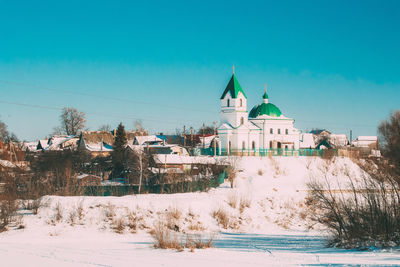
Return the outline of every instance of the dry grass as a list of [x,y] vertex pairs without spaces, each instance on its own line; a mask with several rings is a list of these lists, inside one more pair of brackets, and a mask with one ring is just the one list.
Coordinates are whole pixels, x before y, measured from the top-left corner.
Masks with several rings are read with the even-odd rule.
[[60,202],[57,202],[55,207],[55,211],[54,218],[55,222],[58,222],[62,220],[63,218],[63,207],[62,207]]
[[109,220],[114,220],[112,219],[116,216],[115,209],[116,209],[114,204],[108,203],[104,208],[104,213],[105,217]]
[[168,228],[175,231],[179,231],[180,218],[181,218],[182,213],[179,208],[175,207],[170,207],[165,214],[166,224]]
[[232,192],[231,194],[228,194],[227,198],[227,202],[231,207],[235,209],[237,207],[238,201],[238,196],[236,192]]
[[251,199],[245,196],[242,196],[240,200],[239,210],[242,214],[245,209],[246,208],[250,208],[251,204]]
[[114,218],[112,222],[112,228],[116,233],[120,234],[124,233],[125,227],[126,227],[124,218],[122,217],[118,217],[120,218]]
[[159,221],[154,225],[154,227],[150,233],[154,240],[154,247],[162,249],[174,249],[178,251],[182,251],[186,248],[190,249],[191,252],[194,252],[194,249],[202,249],[209,248],[213,247],[213,243],[214,237],[212,236],[204,240],[200,235],[186,235],[186,240],[184,243],[182,238],[180,238],[179,234],[168,229],[167,225]]
[[193,231],[202,232],[206,230],[206,228],[204,227],[200,221],[196,221],[198,222],[193,222],[189,224],[188,229],[188,230]]
[[128,218],[128,222],[127,225],[131,232],[132,233],[136,233],[138,226],[138,218],[136,212],[129,212],[127,218]]
[[154,246],[155,248],[166,249],[175,249],[181,251],[184,249],[184,245],[183,245],[181,240],[179,240],[178,234],[173,232],[163,223],[159,221],[154,225],[154,227],[150,233],[152,236],[154,240]]
[[227,213],[224,209],[220,208],[219,209],[215,211],[212,213],[212,217],[216,219],[219,224],[223,226],[224,229],[228,229],[230,223],[230,219]]
[[200,234],[199,236],[198,234],[196,235],[186,235],[186,242],[185,247],[188,248],[193,252],[194,249],[201,249],[212,248],[213,246],[213,244],[214,236],[211,236],[207,239],[203,239]]

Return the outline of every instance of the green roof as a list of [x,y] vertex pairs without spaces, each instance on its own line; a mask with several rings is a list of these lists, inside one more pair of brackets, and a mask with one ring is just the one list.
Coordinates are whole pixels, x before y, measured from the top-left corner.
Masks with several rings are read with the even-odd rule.
[[251,110],[249,114],[249,118],[255,118],[262,115],[267,115],[273,117],[279,117],[283,114],[282,113],[279,108],[274,105],[270,103],[263,103],[261,104],[256,106]]
[[267,93],[265,92],[263,95],[263,99],[268,99],[269,98]]
[[232,98],[237,98],[239,92],[243,92],[242,93],[246,99],[248,99],[247,98],[241,86],[236,78],[234,74],[233,74],[221,97],[222,100],[226,95],[229,92]]

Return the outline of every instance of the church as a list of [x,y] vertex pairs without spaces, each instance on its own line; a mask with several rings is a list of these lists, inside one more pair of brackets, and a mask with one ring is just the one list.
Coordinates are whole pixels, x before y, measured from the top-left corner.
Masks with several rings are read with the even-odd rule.
[[284,116],[279,108],[275,105],[269,102],[269,98],[266,88],[262,98],[262,102],[254,107],[248,113],[247,106],[247,97],[243,89],[239,83],[234,72],[232,76],[220,98],[221,107],[220,114],[220,125],[218,128],[218,134],[220,139],[221,151],[224,154],[245,154],[254,155],[276,150],[298,150],[300,141],[300,131],[294,127],[294,119]]

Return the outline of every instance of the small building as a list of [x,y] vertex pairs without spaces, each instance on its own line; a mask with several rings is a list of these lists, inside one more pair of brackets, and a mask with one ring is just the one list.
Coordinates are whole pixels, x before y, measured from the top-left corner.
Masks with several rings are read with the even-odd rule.
[[82,186],[96,186],[101,185],[102,179],[101,177],[95,175],[87,174],[81,174],[77,176],[77,180],[79,185]]
[[312,133],[301,133],[300,136],[300,149],[315,149],[316,146],[313,135]]
[[83,131],[80,135],[78,145],[78,149],[82,150],[87,151],[94,157],[99,156],[109,156],[113,149],[112,147],[114,143],[114,138],[110,131]]

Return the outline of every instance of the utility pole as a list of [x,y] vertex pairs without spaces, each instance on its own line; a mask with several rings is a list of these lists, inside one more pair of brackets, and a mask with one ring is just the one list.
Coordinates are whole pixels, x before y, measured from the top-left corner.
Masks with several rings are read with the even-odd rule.
[[182,146],[186,147],[186,128],[184,124],[183,137],[184,141],[184,145]]
[[205,126],[204,122],[202,127],[203,141],[203,150],[205,147],[205,139],[204,130]]
[[216,141],[217,143],[216,136],[217,138],[216,129],[216,123],[214,120],[213,124],[214,122],[214,156],[216,156]]
[[191,145],[193,148],[193,127],[190,127],[191,135]]

